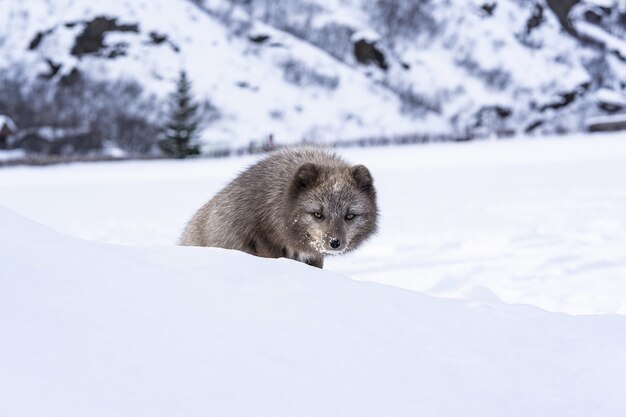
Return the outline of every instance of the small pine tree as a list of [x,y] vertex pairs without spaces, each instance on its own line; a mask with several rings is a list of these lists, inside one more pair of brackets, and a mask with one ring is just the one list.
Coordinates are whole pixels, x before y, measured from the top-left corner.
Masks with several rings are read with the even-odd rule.
[[185,71],[181,71],[177,83],[176,91],[170,96],[170,102],[169,119],[165,129],[165,134],[163,139],[159,143],[160,147],[166,155],[181,158],[199,154],[199,147],[196,143],[196,137],[199,121],[198,112],[199,106],[194,100],[191,91],[192,86]]

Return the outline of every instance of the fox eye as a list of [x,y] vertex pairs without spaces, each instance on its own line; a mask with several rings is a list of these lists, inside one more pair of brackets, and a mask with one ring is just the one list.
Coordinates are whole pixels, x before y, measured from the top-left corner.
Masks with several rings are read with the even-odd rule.
[[355,218],[355,215],[353,214],[347,214],[345,217],[346,220],[351,220]]
[[322,219],[324,217],[321,213],[317,212],[315,212],[314,211],[313,216],[318,219]]

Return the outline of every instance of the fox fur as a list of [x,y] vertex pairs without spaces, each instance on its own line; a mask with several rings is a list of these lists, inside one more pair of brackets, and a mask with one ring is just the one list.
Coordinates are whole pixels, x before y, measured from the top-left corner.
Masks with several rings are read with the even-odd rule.
[[377,231],[378,213],[373,177],[364,165],[350,165],[336,155],[320,148],[308,147],[294,147],[276,151],[244,171],[198,210],[187,224],[180,240],[180,245],[218,247],[238,250],[259,256],[271,258],[286,257],[322,268],[325,256],[345,253],[355,249]]

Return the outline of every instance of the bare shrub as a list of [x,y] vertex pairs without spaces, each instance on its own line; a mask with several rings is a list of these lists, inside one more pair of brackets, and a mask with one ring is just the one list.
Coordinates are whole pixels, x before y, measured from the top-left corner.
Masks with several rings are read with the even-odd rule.
[[300,61],[289,58],[281,63],[284,79],[288,82],[298,86],[307,86],[312,85],[322,87],[330,90],[334,90],[338,87],[340,80],[338,76],[325,74],[311,67]]
[[47,126],[54,127],[75,127],[88,128],[92,140],[111,143],[130,154],[145,154],[153,151],[153,146],[157,139],[159,118],[162,112],[162,104],[153,97],[147,97],[138,83],[126,80],[111,82],[93,80],[82,74],[74,79],[72,83],[65,84],[51,80],[25,78],[25,71],[0,71],[0,91],[7,92],[0,97],[0,113],[10,115],[21,129]]
[[432,6],[431,0],[369,0],[368,2],[371,18],[378,28],[389,38],[413,36],[417,33],[434,33],[437,28],[436,22],[430,13]]
[[464,58],[457,60],[456,64],[463,68],[471,75],[484,81],[487,86],[495,90],[504,90],[512,83],[512,77],[510,73],[500,68],[488,69],[482,68],[479,62],[468,56]]

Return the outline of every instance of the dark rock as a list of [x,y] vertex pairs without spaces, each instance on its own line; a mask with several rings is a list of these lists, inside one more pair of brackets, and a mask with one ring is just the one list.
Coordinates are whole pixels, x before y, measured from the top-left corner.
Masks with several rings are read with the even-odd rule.
[[50,34],[55,30],[53,29],[49,29],[49,30],[37,32],[35,36],[31,41],[29,44],[29,50],[34,50],[39,47],[44,38]]
[[608,113],[614,113],[622,111],[626,108],[626,101],[619,91],[611,90],[602,90],[607,94],[602,94],[599,91],[596,97],[596,104],[599,108]]
[[151,43],[155,45],[157,45],[161,44],[166,41],[168,39],[166,35],[158,33],[158,32],[153,31],[149,33]]
[[599,102],[598,105],[599,108],[609,113],[615,113],[623,110],[625,106],[616,103],[604,102]]
[[526,133],[531,133],[539,127],[543,125],[545,122],[542,120],[537,120],[526,127],[524,131]]
[[270,35],[260,34],[258,35],[251,35],[247,38],[251,41],[255,43],[262,44],[266,42],[266,41],[270,39]]
[[621,115],[605,116],[597,117],[589,119],[585,123],[587,131],[592,132],[609,132],[622,131],[626,130],[626,115],[622,114]]
[[[90,21],[85,23],[85,27],[82,33],[77,36],[74,45],[71,50],[72,55],[80,57],[89,54],[98,54],[101,50],[105,48],[104,41],[104,35],[108,32],[126,32],[139,33],[139,28],[137,24],[118,24],[116,18],[111,18],[100,16]],[[118,52],[111,53],[112,57],[121,55],[117,44],[116,48]]]
[[505,119],[512,115],[512,111],[511,109],[499,106],[494,106],[493,109],[500,119]]
[[486,3],[481,6],[481,9],[489,16],[493,16],[494,13],[497,6],[497,3],[495,2],[491,3]]
[[576,35],[576,32],[569,17],[569,14],[574,5],[580,2],[580,0],[545,0],[551,10],[555,13],[561,25],[565,31],[573,35]]
[[535,7],[533,13],[526,23],[526,33],[529,34],[535,29],[541,25],[545,20],[544,11],[544,7],[539,4],[535,4]]
[[49,72],[45,73],[39,74],[39,77],[47,80],[51,79],[58,73],[62,66],[62,64],[58,64],[54,62],[49,58],[46,58],[46,64],[47,62],[49,68]]
[[74,68],[73,68],[69,74],[67,74],[63,75],[59,81],[60,85],[64,86],[65,87],[70,86],[75,84],[80,80],[81,76],[80,72],[76,67]]
[[597,12],[598,11],[591,9],[589,9],[585,11],[584,16],[586,21],[590,23],[596,24],[596,25],[601,23],[603,18],[603,16]]
[[0,115],[0,149],[9,149],[11,145],[11,137],[18,131],[17,127],[13,121],[10,117],[4,115]]
[[29,45],[29,50],[33,50],[37,48],[40,44],[44,37],[44,34],[41,32],[37,32],[37,33],[33,39],[31,41]]
[[112,59],[116,58],[120,56],[124,56],[127,54],[128,44],[124,42],[120,42],[107,48],[107,52],[105,56],[108,58]]
[[180,48],[173,42],[169,39],[167,35],[152,30],[149,34],[149,39],[148,44],[153,45],[160,45],[165,43],[169,45],[172,49],[176,53],[180,52]]
[[388,67],[384,54],[378,49],[375,42],[369,42],[364,39],[360,39],[354,43],[354,51],[355,57],[359,63],[366,65],[373,63],[382,69],[387,71]]

